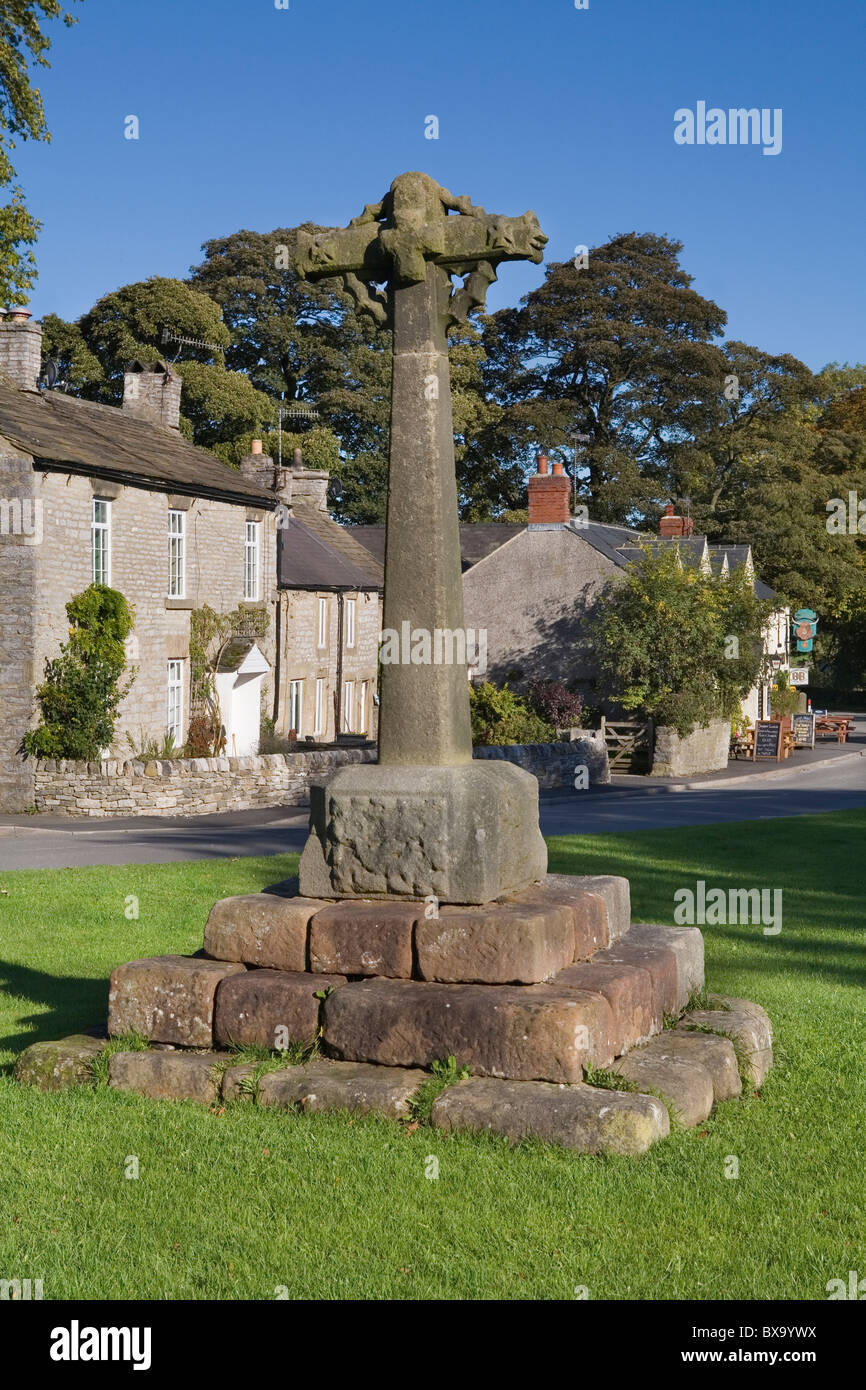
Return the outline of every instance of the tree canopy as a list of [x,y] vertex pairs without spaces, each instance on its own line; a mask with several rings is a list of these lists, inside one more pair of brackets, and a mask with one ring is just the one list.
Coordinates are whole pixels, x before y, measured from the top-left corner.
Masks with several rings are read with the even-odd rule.
[[[721,419],[725,371],[725,357],[712,340],[722,332],[727,318],[720,308],[691,289],[691,278],[680,265],[681,243],[657,235],[627,233],[589,251],[586,267],[567,262],[548,265],[544,284],[523,298],[520,307],[501,310],[486,320],[484,381],[491,397],[501,408],[477,444],[500,469],[519,459],[525,468],[533,452],[541,445],[560,455],[571,470],[575,444],[578,452],[577,497],[598,521],[621,522],[637,510],[649,514],[670,496],[676,451]],[[520,505],[511,491],[505,505]]]
[[30,66],[49,67],[47,55],[51,41],[43,31],[43,21],[60,18],[69,26],[76,22],[60,0],[4,0],[0,12],[0,197],[5,189],[9,201],[0,207],[0,299],[7,304],[24,304],[36,277],[36,264],[31,248],[37,240],[40,225],[27,210],[21,188],[15,183],[16,175],[11,156],[18,140],[50,141],[41,94],[32,84]]
[[176,364],[183,381],[181,401],[181,429],[188,438],[233,464],[249,450],[250,440],[275,419],[273,399],[255,387],[245,372],[227,370],[225,359],[231,338],[216,303],[207,295],[178,280],[156,277],[123,287],[103,297],[74,324],[48,314],[43,321],[45,353],[59,360],[71,390],[85,398],[116,405],[122,400],[124,369],[133,358],[174,357],[179,345],[163,342],[163,329],[179,337],[193,338],[203,345],[180,344],[182,359]]

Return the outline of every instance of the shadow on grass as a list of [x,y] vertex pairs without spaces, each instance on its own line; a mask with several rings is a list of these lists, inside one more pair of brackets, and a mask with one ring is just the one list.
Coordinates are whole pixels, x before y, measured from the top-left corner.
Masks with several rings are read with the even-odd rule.
[[[58,976],[17,964],[0,961],[0,989],[14,999],[21,999],[23,1010],[29,1005],[49,1006],[32,1013],[22,1012],[16,1020],[22,1027],[22,1031],[0,1038],[0,1048],[19,1052],[34,1042],[54,1040],[93,1027],[106,1018],[109,981],[103,978],[78,978]],[[3,1070],[11,1070],[11,1064]]]

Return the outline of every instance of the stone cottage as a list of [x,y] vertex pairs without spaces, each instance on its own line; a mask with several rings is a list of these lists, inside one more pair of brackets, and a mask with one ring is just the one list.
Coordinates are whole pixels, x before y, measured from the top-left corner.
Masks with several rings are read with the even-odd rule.
[[[132,363],[125,375],[122,408],[102,406],[47,389],[41,378],[41,326],[25,311],[13,310],[0,320],[0,702],[0,810],[21,811],[33,806],[33,762],[19,753],[23,735],[36,721],[35,691],[47,659],[56,656],[67,635],[66,602],[94,582],[106,583],[122,592],[135,610],[135,627],[127,648],[137,678],[120,712],[114,755],[128,758],[147,741],[161,742],[168,731],[178,746],[185,741],[189,713],[190,612],[205,602],[222,613],[246,607],[259,628],[263,609],[269,618],[266,636],[257,638],[258,703],[273,704],[277,622],[275,494],[185,440],[179,430],[181,377],[165,363]],[[231,712],[225,713],[232,752],[249,752],[249,729],[232,727]]]
[[328,516],[327,504],[329,473],[304,467],[300,449],[294,450],[290,467],[282,470],[262,450],[261,441],[253,441],[253,452],[240,464],[244,474],[272,491],[278,500],[277,523],[277,606],[276,629],[278,688],[275,703],[275,725],[278,735],[316,742],[342,741],[350,736],[376,738],[378,705],[377,678],[383,571],[381,563],[348,531]]
[[[519,685],[532,678],[558,680],[581,689],[592,702],[596,668],[585,625],[606,583],[621,573],[647,543],[676,544],[684,562],[721,575],[744,564],[760,598],[773,598],[772,590],[755,577],[750,546],[710,545],[705,536],[694,536],[690,519],[676,516],[671,505],[661,521],[658,537],[623,526],[579,520],[571,516],[571,483],[558,462],[548,471],[548,460],[542,456],[528,486],[528,523],[467,523],[460,526],[464,598],[464,619],[467,629],[487,629],[487,679]],[[787,666],[787,610],[781,609],[773,617],[764,637],[768,656]],[[384,526],[356,526],[351,531],[378,559],[384,555]],[[743,708],[753,721],[768,709],[769,688],[752,690]]]

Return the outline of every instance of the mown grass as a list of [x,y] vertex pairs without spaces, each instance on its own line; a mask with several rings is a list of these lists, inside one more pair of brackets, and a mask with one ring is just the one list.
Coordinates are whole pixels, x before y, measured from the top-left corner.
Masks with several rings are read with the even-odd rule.
[[[703,877],[710,886],[784,888],[784,930],[773,938],[750,926],[705,927],[709,988],[758,1000],[770,1011],[777,1037],[777,1065],[759,1096],[724,1104],[700,1129],[676,1133],[639,1161],[585,1158],[534,1143],[512,1149],[496,1138],[446,1137],[432,1129],[339,1115],[290,1115],[241,1103],[218,1113],[191,1104],[157,1103],[95,1087],[48,1095],[15,1085],[9,1064],[28,1042],[80,1030],[104,1017],[108,973],[115,963],[143,955],[197,950],[209,906],[219,896],[259,889],[291,874],[292,857],[47,872],[23,871],[0,876],[0,1127],[0,1278],[43,1278],[45,1298],[268,1299],[282,1286],[292,1298],[570,1299],[580,1285],[595,1299],[826,1298],[826,1282],[866,1268],[863,1136],[866,1107],[863,872],[866,813],[842,812],[824,816],[550,841],[552,871],[625,873],[631,878],[635,920],[673,922],[673,891]],[[138,1180],[123,1176],[131,1155],[139,1158]],[[740,1176],[727,1179],[735,1157]]]

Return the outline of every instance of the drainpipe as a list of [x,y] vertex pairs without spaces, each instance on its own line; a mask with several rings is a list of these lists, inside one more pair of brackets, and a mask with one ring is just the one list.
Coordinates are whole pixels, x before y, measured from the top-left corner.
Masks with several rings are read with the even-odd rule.
[[343,673],[343,643],[344,621],[344,594],[342,590],[337,590],[338,618],[336,680],[335,741],[342,730],[342,695]]

